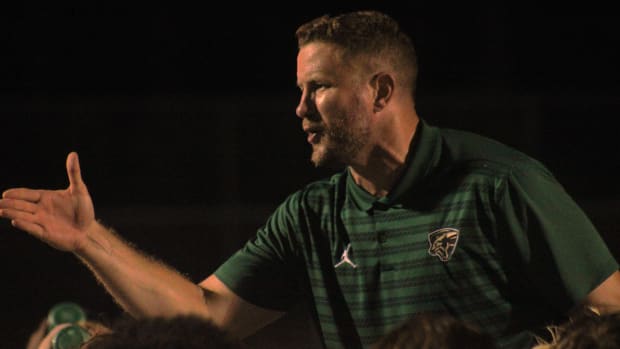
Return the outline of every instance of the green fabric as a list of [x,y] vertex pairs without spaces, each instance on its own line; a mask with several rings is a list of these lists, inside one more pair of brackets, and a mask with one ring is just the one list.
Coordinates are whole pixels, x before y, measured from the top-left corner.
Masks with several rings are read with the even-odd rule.
[[[261,307],[284,310],[302,299],[310,303],[320,326],[321,335],[327,348],[351,348],[359,340],[367,348],[382,335],[415,313],[426,312],[446,312],[477,325],[494,335],[503,347],[527,347],[531,338],[527,333],[558,319],[618,267],[596,230],[571,198],[541,164],[519,152],[494,141],[462,131],[437,129],[421,121],[408,156],[407,168],[399,182],[387,197],[376,199],[354,183],[347,170],[325,180],[314,182],[288,197],[248,243],[216,271],[216,275],[239,296]],[[344,262],[335,268],[350,242],[349,257],[355,266]],[[446,248],[430,251],[431,241]]]

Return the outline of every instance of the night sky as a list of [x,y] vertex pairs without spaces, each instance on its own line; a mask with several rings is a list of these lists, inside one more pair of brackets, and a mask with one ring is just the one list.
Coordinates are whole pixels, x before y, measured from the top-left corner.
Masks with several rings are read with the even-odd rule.
[[[116,191],[116,168],[123,168],[122,177],[142,178],[144,203],[153,201],[149,182],[165,188],[171,173],[154,174],[173,167],[186,174],[185,182],[210,180],[225,146],[239,162],[238,191],[231,198],[220,192],[214,200],[273,202],[303,183],[325,173],[313,171],[307,160],[309,150],[293,111],[299,94],[295,85],[296,45],[293,34],[299,24],[318,15],[359,8],[376,8],[394,16],[413,37],[419,54],[418,109],[423,119],[441,126],[468,129],[503,141],[539,158],[583,196],[603,196],[620,193],[619,185],[607,182],[618,168],[613,122],[618,111],[620,20],[600,7],[529,8],[480,2],[451,8],[431,1],[405,5],[385,4],[372,7],[362,2],[354,7],[316,4],[312,7],[255,5],[246,8],[231,4],[216,9],[206,5],[154,7],[139,5],[19,6],[5,13],[6,41],[0,69],[0,84],[5,142],[12,146],[4,153],[7,170],[0,179],[8,185],[47,184],[40,171],[56,176],[68,150],[79,150],[93,172],[90,178],[98,183],[99,174],[115,182],[105,185],[101,200],[115,204],[125,199]],[[254,184],[256,177],[273,177],[283,190],[259,190]],[[185,200],[182,195],[164,190],[165,201]],[[586,188],[579,186],[585,176],[603,179]],[[64,184],[61,172],[50,184]],[[146,179],[140,167],[151,174]]]

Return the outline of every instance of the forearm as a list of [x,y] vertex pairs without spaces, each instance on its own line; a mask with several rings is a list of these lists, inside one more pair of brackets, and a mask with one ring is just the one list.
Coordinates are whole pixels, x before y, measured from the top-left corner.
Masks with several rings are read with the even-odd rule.
[[176,271],[160,262],[153,259],[137,250],[124,241],[112,231],[96,222],[89,230],[84,241],[75,253],[93,272],[98,279],[119,304],[128,312],[134,316],[168,316],[183,313],[199,313],[206,316],[208,315],[202,289]]
[[596,309],[597,312],[604,313],[617,312],[620,307],[620,271],[616,271],[589,293],[584,302],[586,306]]

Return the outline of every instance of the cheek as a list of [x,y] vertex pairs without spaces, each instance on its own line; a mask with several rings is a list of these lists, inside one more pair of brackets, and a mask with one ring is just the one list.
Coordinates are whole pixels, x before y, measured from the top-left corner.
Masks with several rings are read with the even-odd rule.
[[321,94],[323,95],[317,97],[315,101],[316,107],[318,111],[322,113],[328,111],[333,110],[338,103],[336,103],[334,96],[333,96],[329,94]]
[[346,99],[341,96],[329,95],[324,95],[316,100],[316,107],[323,121],[328,124],[343,118],[354,104],[354,101]]

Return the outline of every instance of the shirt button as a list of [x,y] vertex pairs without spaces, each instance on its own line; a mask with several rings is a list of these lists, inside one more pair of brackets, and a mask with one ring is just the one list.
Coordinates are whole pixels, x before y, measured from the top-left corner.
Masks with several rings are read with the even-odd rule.
[[386,272],[395,270],[395,267],[392,265],[381,264],[380,266],[380,270],[383,272]]
[[378,242],[382,244],[386,242],[387,240],[387,236],[386,232],[378,232],[377,237]]

